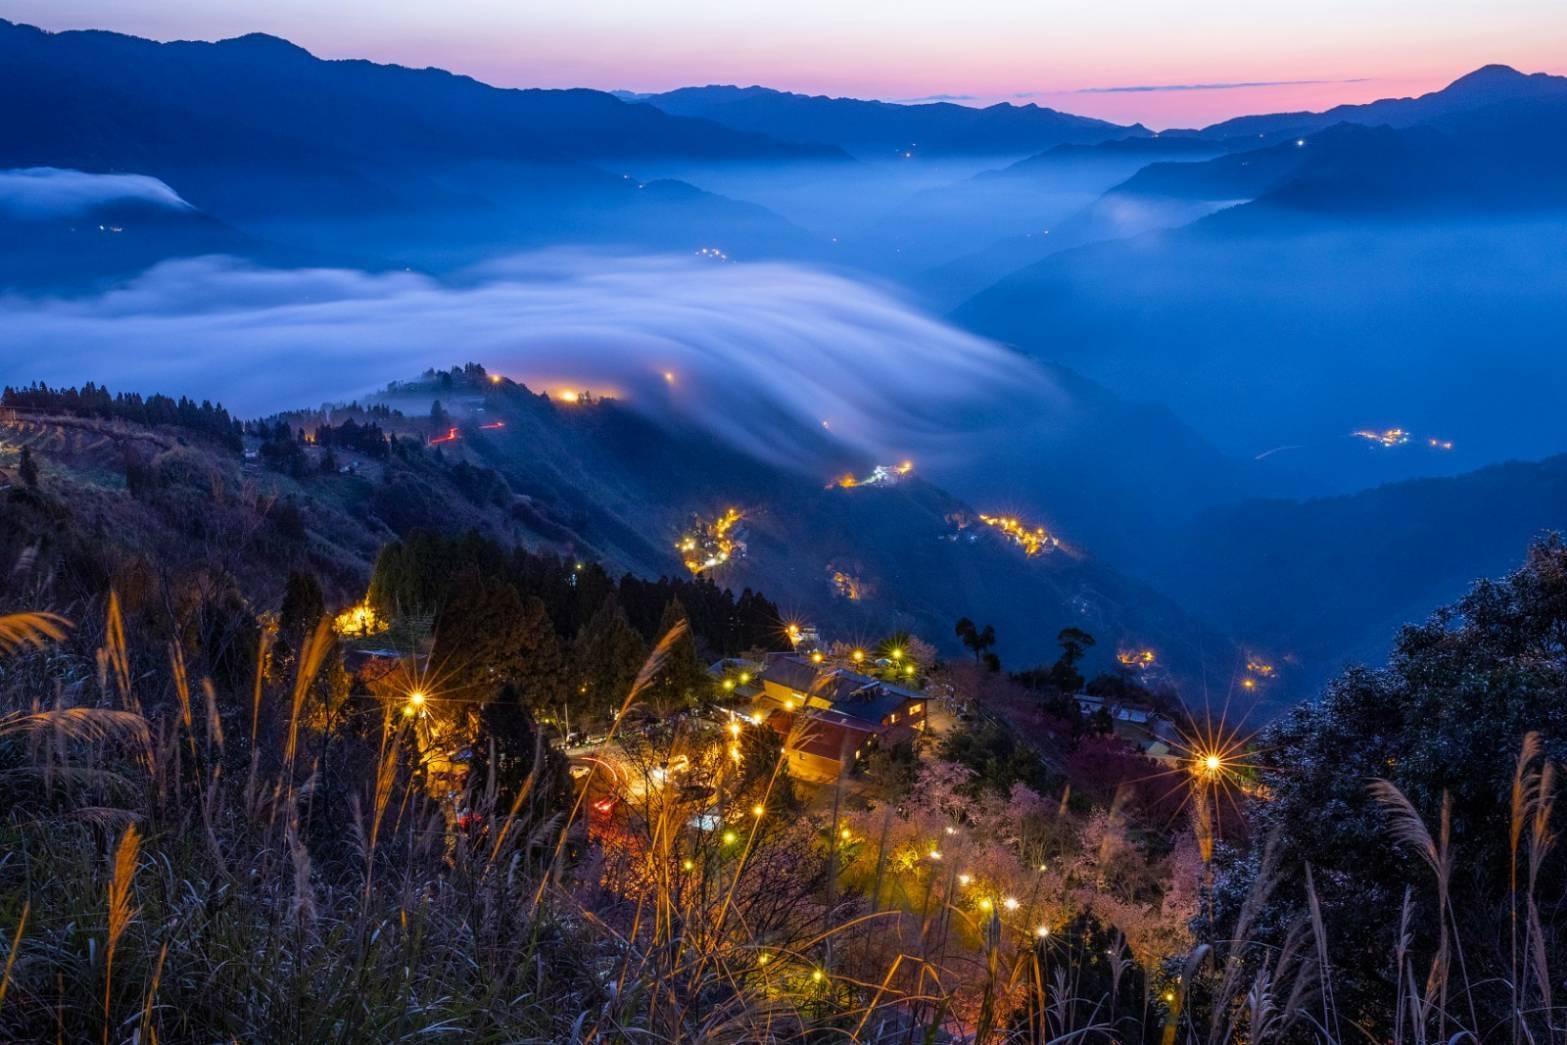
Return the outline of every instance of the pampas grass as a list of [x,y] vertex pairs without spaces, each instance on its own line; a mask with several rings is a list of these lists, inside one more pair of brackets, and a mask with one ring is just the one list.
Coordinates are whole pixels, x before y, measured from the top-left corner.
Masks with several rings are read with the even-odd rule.
[[[972,1041],[977,1045],[1144,1041],[1271,1044],[1366,1041],[1335,986],[1334,952],[1311,867],[1294,907],[1279,897],[1281,845],[1262,838],[1250,890],[1222,934],[1212,928],[1213,867],[1230,858],[1215,842],[1213,798],[1196,792],[1192,875],[1207,892],[1207,934],[1182,954],[1137,954],[1113,931],[1092,955],[1058,948],[991,910],[981,918],[955,901],[955,859],[912,877],[888,851],[893,806],[863,829],[863,897],[839,882],[838,835],[850,786],[836,792],[832,815],[785,815],[790,791],[783,758],[742,768],[720,743],[698,778],[712,793],[692,798],[680,787],[647,788],[608,818],[590,812],[590,797],[613,787],[596,766],[563,809],[546,809],[545,740],[539,734],[531,771],[501,799],[493,754],[488,777],[469,780],[463,824],[427,785],[417,724],[389,702],[363,706],[346,734],[328,733],[309,705],[336,648],[328,627],[318,627],[300,647],[292,678],[270,676],[263,665],[231,695],[218,690],[177,644],[149,658],[167,678],[135,677],[115,599],[100,661],[104,708],[52,706],[33,695],[0,714],[0,735],[56,773],[63,795],[48,819],[10,821],[18,862],[0,854],[0,883],[22,875],[27,891],[0,973],[0,1037],[158,1041],[396,1041],[412,1039],[641,1042]],[[1416,855],[1438,902],[1383,913],[1390,957],[1390,1022],[1395,1045],[1480,1037],[1450,890],[1455,860],[1450,802],[1424,814],[1390,781],[1372,781],[1369,791],[1386,816],[1385,843]],[[1514,1032],[1520,1040],[1561,1039],[1549,960],[1551,923],[1535,892],[1554,857],[1554,768],[1534,735],[1523,738],[1508,792],[1498,794],[1514,856],[1506,901],[1497,892],[1497,954],[1512,948]],[[690,724],[667,725],[656,741],[621,736],[681,633],[677,628],[657,644],[626,693],[605,744],[650,745],[650,760],[711,749]],[[64,634],[64,622],[44,616],[50,628],[5,624],[6,650],[24,656]],[[694,817],[712,813],[734,837],[691,827]],[[110,790],[94,773],[123,781]]]

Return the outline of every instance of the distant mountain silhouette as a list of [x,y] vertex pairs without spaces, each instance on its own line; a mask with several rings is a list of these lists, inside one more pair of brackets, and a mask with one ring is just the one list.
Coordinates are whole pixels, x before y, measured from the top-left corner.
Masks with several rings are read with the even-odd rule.
[[1197,163],[1149,165],[1112,191],[1114,195],[1234,202],[1256,200],[1258,205],[1223,220],[1251,220],[1265,207],[1336,213],[1374,212],[1384,216],[1437,211],[1448,218],[1457,213],[1503,213],[1567,207],[1567,97],[1567,93],[1499,103],[1437,117],[1425,123],[1401,128],[1340,123],[1306,136]]
[[1139,124],[1129,127],[1033,105],[998,104],[980,108],[945,102],[906,104],[790,93],[757,86],[715,85],[683,88],[660,94],[634,96],[647,104],[674,115],[705,118],[734,129],[786,140],[839,147],[864,158],[879,159],[960,154],[999,155],[1036,153],[1062,143],[1086,144],[1150,133]]
[[959,324],[1067,365],[1116,390],[1147,388],[1222,449],[1238,455],[1295,446],[1277,461],[1310,491],[1337,490],[1442,468],[1437,460],[1415,454],[1346,459],[1321,447],[1374,419],[1459,431],[1474,460],[1543,455],[1563,449],[1557,401],[1566,376],[1558,349],[1567,333],[1567,303],[1544,289],[1567,277],[1567,133],[1567,95],[1546,94],[1442,114],[1423,124],[1400,128],[1340,124],[1309,135],[1193,164],[1153,164],[1053,231],[1052,240],[1093,217],[1223,207],[1198,221],[1059,251],[1005,276],[952,313]]
[[1369,103],[1337,106],[1324,112],[1298,112],[1242,116],[1211,125],[1200,132],[1203,137],[1218,140],[1242,137],[1274,138],[1299,135],[1345,122],[1371,125],[1410,126],[1505,101],[1559,98],[1567,94],[1567,78],[1543,73],[1524,74],[1506,65],[1492,64],[1466,74],[1440,90],[1413,98],[1382,99]]
[[[642,183],[622,173],[640,161],[845,159],[838,150],[784,142],[666,113],[591,90],[502,90],[439,70],[318,59],[287,41],[257,34],[216,42],[162,43],[100,31],[50,33],[0,20],[0,167],[48,166],[98,172],[133,172],[157,176],[206,213],[235,222],[412,216],[415,222],[381,228],[388,242],[411,241],[439,213],[461,212],[474,216],[468,227],[454,221],[440,236],[503,239],[520,220],[524,235],[556,242],[564,237],[637,243],[621,211],[651,212]],[[756,243],[798,249],[809,238],[773,215]],[[701,243],[671,220],[652,237],[654,245],[690,248]],[[723,227],[725,200],[707,195],[709,223]],[[704,201],[681,200],[688,214]]]
[[1118,139],[1090,145],[1064,144],[997,170],[983,172],[959,184],[923,193],[893,215],[913,227],[926,218],[913,211],[916,204],[935,216],[949,212],[957,204],[992,207],[990,227],[974,223],[977,229],[991,232],[987,240],[962,244],[959,253],[907,277],[907,282],[936,308],[949,309],[1008,274],[1065,249],[1104,239],[1119,238],[1159,226],[1183,224],[1202,216],[1204,208],[1162,207],[1156,213],[1141,205],[1126,206],[1100,195],[1151,164],[1185,165],[1223,153],[1224,145],[1196,137],[1164,135]]
[[1110,172],[1116,172],[1109,184],[1123,180],[1148,164],[1160,162],[1191,162],[1210,158],[1224,151],[1224,146],[1192,134],[1160,134],[1120,138],[1091,144],[1063,144],[978,177],[1012,179],[1020,178],[1047,179],[1057,185],[1063,177],[1077,181],[1089,172],[1095,185]]

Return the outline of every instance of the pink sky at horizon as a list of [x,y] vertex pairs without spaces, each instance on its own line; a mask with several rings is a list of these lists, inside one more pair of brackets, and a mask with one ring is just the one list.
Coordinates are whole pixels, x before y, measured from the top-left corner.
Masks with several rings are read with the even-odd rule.
[[[159,39],[217,39],[259,30],[288,38],[320,56],[439,66],[501,86],[584,87],[654,91],[705,83],[759,84],[786,90],[894,100],[950,95],[968,105],[1010,100],[1157,128],[1200,125],[1246,113],[1328,108],[1337,104],[1425,93],[1487,62],[1502,62],[1526,71],[1567,72],[1567,7],[1558,0],[1493,0],[1483,9],[1465,0],[1313,0],[1307,9],[1237,0],[1102,0],[1096,5],[1053,10],[1030,0],[842,0],[580,0],[572,5],[540,0],[138,0],[0,0],[0,17],[51,29],[104,28]],[[1250,86],[1173,89],[1215,83]]]

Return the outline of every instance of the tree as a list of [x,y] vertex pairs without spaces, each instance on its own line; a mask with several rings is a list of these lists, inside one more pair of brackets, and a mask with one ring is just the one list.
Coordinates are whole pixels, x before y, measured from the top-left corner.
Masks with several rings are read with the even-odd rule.
[[870,792],[882,800],[895,803],[900,802],[912,790],[918,775],[920,760],[912,741],[905,740],[891,745],[879,745],[873,748],[864,760],[864,775]]
[[487,580],[471,567],[458,577],[436,620],[432,662],[450,699],[488,701],[507,683],[515,684],[522,673],[527,630],[525,607],[516,587],[507,582]]
[[684,624],[684,629],[668,650],[662,664],[651,685],[650,697],[665,711],[692,706],[711,690],[712,681],[699,657],[695,640],[684,608],[679,600],[675,599],[666,604],[658,629],[657,641]]
[[[1261,923],[1264,943],[1277,942],[1306,907],[1304,865],[1309,860],[1335,975],[1334,1001],[1371,1036],[1386,1040],[1395,1006],[1386,968],[1406,888],[1414,889],[1413,952],[1431,961],[1438,899],[1431,874],[1418,857],[1392,840],[1390,813],[1367,791],[1370,780],[1391,780],[1438,837],[1444,802],[1449,802],[1454,869],[1448,906],[1467,966],[1452,972],[1456,999],[1461,975],[1471,984],[1480,1027],[1502,1027],[1511,1004],[1508,927],[1510,863],[1509,802],[1520,745],[1530,731],[1540,734],[1543,756],[1560,766],[1567,757],[1567,547],[1555,536],[1533,545],[1522,568],[1501,581],[1481,581],[1455,605],[1439,610],[1424,624],[1403,628],[1385,669],[1352,668],[1329,685],[1320,700],[1301,704],[1261,736],[1255,760],[1271,799],[1250,808],[1253,838],[1277,833],[1280,881]],[[1227,931],[1257,870],[1255,859],[1228,868],[1215,895],[1221,934]],[[1567,875],[1559,858],[1544,860],[1535,887],[1545,926],[1560,925]],[[1559,935],[1548,928],[1542,943],[1549,968],[1560,969],[1567,956]],[[1547,816],[1545,827],[1559,832],[1558,817]]]
[[292,640],[309,633],[326,613],[325,599],[321,587],[314,574],[308,571],[293,570],[289,574],[286,581],[284,595],[279,611],[278,625],[280,631]]
[[567,792],[564,757],[543,739],[516,686],[508,684],[480,709],[470,771],[471,790],[477,794],[490,787],[492,773],[494,786],[493,814],[498,817],[509,814],[541,756],[543,760],[525,803],[518,813],[527,819],[536,820],[564,807]]
[[25,446],[21,449],[18,466],[18,473],[25,486],[29,488],[36,488],[39,481],[39,469],[29,447]]
[[612,593],[603,602],[579,633],[572,649],[581,710],[586,714],[607,715],[621,707],[648,653],[644,641],[629,623]]
[[1076,668],[1087,652],[1095,643],[1095,639],[1084,630],[1070,626],[1058,632],[1057,642],[1063,652],[1048,672],[1047,679],[1057,690],[1066,693],[1077,693],[1082,689],[1085,680]]
[[959,619],[955,627],[955,632],[965,646],[973,652],[977,663],[982,662],[985,651],[995,644],[996,638],[994,627],[988,624],[981,629],[969,618],[965,616]]
[[537,596],[529,596],[525,602],[515,685],[521,705],[532,713],[560,706],[568,697],[570,675],[565,651],[541,599]]

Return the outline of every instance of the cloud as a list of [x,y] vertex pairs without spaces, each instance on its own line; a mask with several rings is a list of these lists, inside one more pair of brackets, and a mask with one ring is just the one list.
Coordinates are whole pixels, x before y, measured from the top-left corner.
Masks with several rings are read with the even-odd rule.
[[445,282],[406,272],[376,274],[344,269],[271,270],[223,258],[170,261],[102,295],[76,299],[0,298],[0,321],[7,330],[0,357],[8,382],[82,383],[218,399],[246,415],[358,397],[432,367],[476,361],[540,390],[567,388],[613,394],[655,419],[701,426],[768,460],[786,461],[827,437],[874,458],[953,451],[965,433],[994,432],[1036,417],[1057,392],[1038,369],[1014,353],[916,312],[886,293],[835,275],[787,264],[721,264],[676,257],[622,257],[551,251],[493,262]]
[[893,99],[894,103],[910,105],[949,102],[966,102],[979,100],[978,96],[970,94],[951,94],[939,93],[920,97],[900,99]]
[[1318,79],[1242,82],[1228,82],[1150,85],[1134,85],[1080,88],[1072,93],[1085,94],[1173,92],[1226,90],[1336,84],[1366,83],[1369,78],[1352,78],[1348,79]]
[[189,205],[171,188],[159,179],[144,175],[118,174],[105,175],[51,167],[0,170],[0,216],[35,220],[80,215],[99,205],[115,202],[137,201],[171,209],[190,209]]

